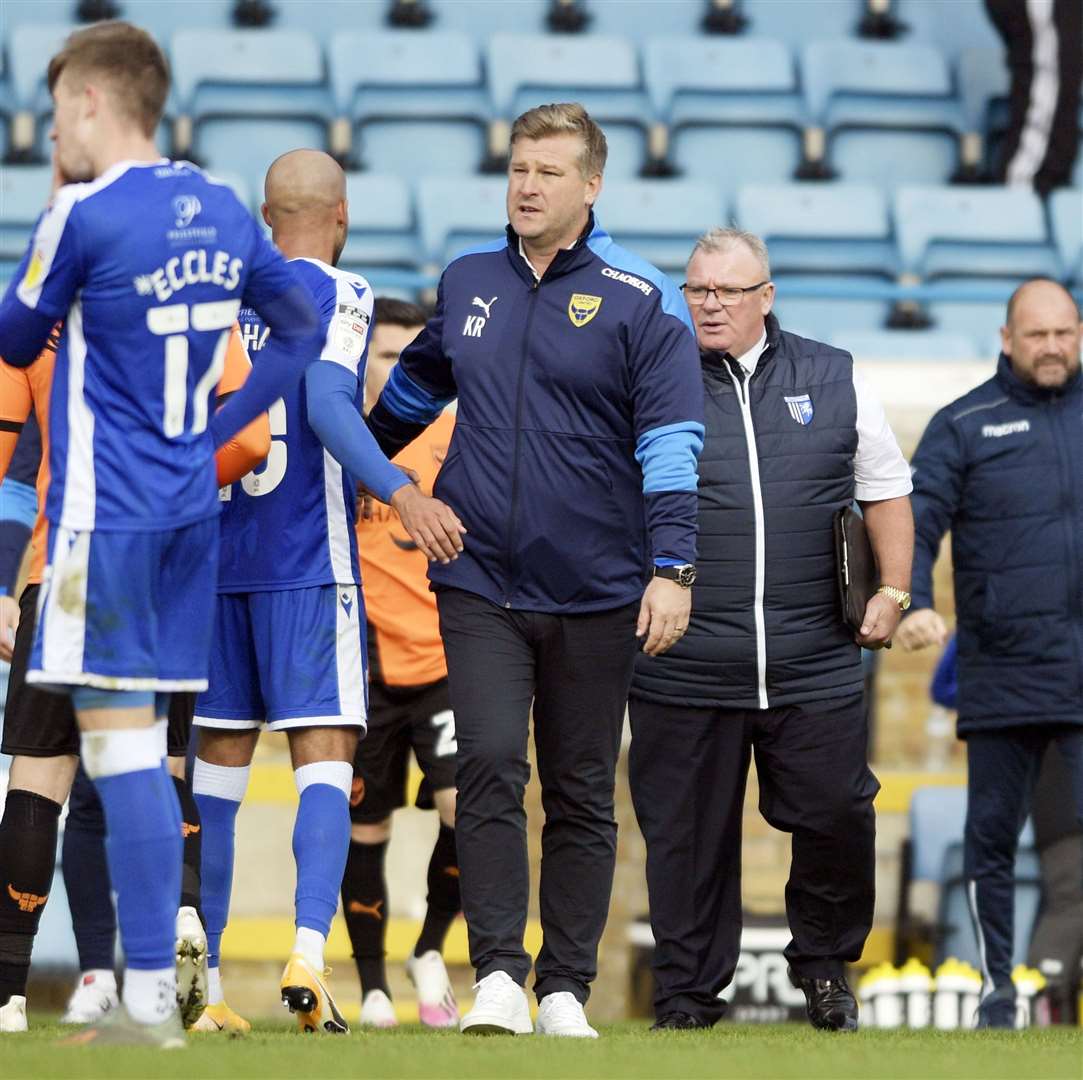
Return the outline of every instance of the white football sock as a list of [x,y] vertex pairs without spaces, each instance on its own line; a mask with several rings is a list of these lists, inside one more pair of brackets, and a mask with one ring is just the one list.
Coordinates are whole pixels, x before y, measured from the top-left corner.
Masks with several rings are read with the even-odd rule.
[[326,940],[323,934],[313,929],[306,927],[298,927],[296,933],[295,943],[293,951],[299,953],[318,974],[322,974],[324,967],[324,948]]
[[160,1023],[168,1018],[177,1008],[176,993],[176,970],[174,966],[157,970],[125,969],[123,1000],[129,1014],[135,1022],[149,1025]]
[[208,1004],[213,1005],[223,1004],[224,1000],[220,971],[220,967],[208,967],[207,971],[208,993]]

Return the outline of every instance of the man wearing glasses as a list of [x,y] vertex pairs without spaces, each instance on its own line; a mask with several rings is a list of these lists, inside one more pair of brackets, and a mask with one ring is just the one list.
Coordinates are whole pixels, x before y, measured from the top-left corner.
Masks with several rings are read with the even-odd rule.
[[[879,786],[867,763],[867,724],[859,646],[876,650],[889,642],[908,603],[913,537],[910,473],[879,403],[855,371],[849,353],[783,331],[771,310],[775,293],[763,240],[736,229],[714,229],[697,242],[687,267],[684,291],[697,333],[705,391],[705,443],[699,461],[697,574],[689,630],[664,656],[638,656],[630,701],[631,732],[630,781],[636,813],[646,841],[648,886],[655,943],[656,1029],[710,1027],[725,1007],[718,995],[734,975],[740,951],[742,913],[740,889],[742,808],[750,756],[755,751],[762,814],[773,827],[792,833],[792,861],[785,902],[792,940],[785,950],[792,983],[804,992],[812,1025],[837,1031],[857,1028],[857,1009],[842,968],[859,958],[874,916],[874,798]],[[832,520],[836,512],[856,499],[861,505],[884,585],[870,600],[858,635],[843,623],[836,597]]]

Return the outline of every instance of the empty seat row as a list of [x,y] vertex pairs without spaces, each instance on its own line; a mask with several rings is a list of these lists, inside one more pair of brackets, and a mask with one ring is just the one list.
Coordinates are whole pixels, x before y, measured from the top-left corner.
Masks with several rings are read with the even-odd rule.
[[[780,38],[652,36],[639,51],[628,37],[494,33],[479,47],[477,37],[458,31],[344,30],[331,37],[326,54],[314,34],[296,30],[235,30],[204,27],[178,30],[168,41],[175,78],[170,106],[175,146],[213,160],[215,149],[236,146],[244,122],[251,128],[271,118],[314,134],[337,155],[348,159],[356,141],[365,162],[405,174],[410,162],[396,154],[404,128],[441,139],[443,156],[458,166],[448,172],[474,171],[488,149],[495,160],[507,152],[507,121],[529,106],[555,99],[580,99],[607,128],[617,172],[631,176],[646,162],[666,162],[693,173],[719,128],[762,133],[736,160],[763,161],[788,176],[800,162],[831,160],[843,176],[860,180],[947,179],[957,166],[961,144],[966,165],[976,167],[988,98],[1000,95],[1002,84],[984,77],[988,60],[962,58],[959,71],[973,76],[973,86],[962,86],[941,50],[929,45],[844,39],[808,41],[796,56]],[[52,108],[44,83],[45,64],[72,27],[29,23],[16,26],[9,37],[10,79],[7,110],[17,114],[14,147],[42,146],[41,121]],[[891,135],[874,153],[868,152],[871,131]],[[676,137],[672,155],[666,140],[671,131]]]
[[[845,275],[875,276],[888,284],[897,280],[1006,279],[1045,275],[1083,285],[1083,192],[1070,188],[1053,194],[1048,209],[1029,191],[999,187],[902,187],[890,198],[879,188],[841,183],[756,185],[740,189],[731,203],[718,185],[695,180],[611,181],[605,183],[598,205],[598,218],[615,238],[667,271],[680,272],[698,235],[731,219],[767,240],[775,275],[813,275],[845,292]],[[412,188],[392,176],[349,174],[350,231],[344,261],[354,266],[415,268],[427,264],[442,265],[459,250],[500,233],[506,222],[504,179],[492,177],[426,177]],[[48,167],[9,167],[0,172],[0,258],[18,258],[50,187]],[[256,209],[241,179],[227,177],[244,202]]]
[[[412,26],[412,32],[463,30],[476,36],[495,32],[526,30],[537,33],[555,29],[621,34],[642,42],[656,36],[660,28],[685,35],[734,33],[778,37],[796,46],[816,36],[880,36],[891,29],[900,39],[932,42],[953,56],[963,47],[995,46],[997,39],[980,0],[894,0],[889,6],[881,0],[695,0],[515,0],[510,4],[483,0],[341,0],[271,0],[275,26],[306,29],[327,40],[346,27],[381,29],[395,24]],[[217,29],[231,27],[237,0],[189,0],[184,4],[171,4],[158,0],[119,0],[120,14],[165,39],[194,20]],[[8,26],[25,22],[68,21],[77,9],[77,0],[4,0],[1,11]],[[577,9],[586,18],[552,21],[551,14]],[[888,17],[868,18],[871,11],[889,8]]]

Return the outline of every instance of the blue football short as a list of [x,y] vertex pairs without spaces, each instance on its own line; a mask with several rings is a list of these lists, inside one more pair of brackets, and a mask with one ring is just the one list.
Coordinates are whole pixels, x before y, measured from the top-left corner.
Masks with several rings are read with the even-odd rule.
[[50,529],[47,562],[38,599],[37,622],[26,682],[58,687],[89,686],[107,690],[144,691],[198,691],[206,688],[217,576],[219,523],[217,517],[173,530],[141,532],[117,531],[76,531],[57,526]]
[[273,731],[310,726],[366,726],[367,716],[365,614],[360,590],[354,585],[327,585],[296,589],[218,595],[208,689],[197,698],[195,725],[230,730],[254,729],[264,724]]

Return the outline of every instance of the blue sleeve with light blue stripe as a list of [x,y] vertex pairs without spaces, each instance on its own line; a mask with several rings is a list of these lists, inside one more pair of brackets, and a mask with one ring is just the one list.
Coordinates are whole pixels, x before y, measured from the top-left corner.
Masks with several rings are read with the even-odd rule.
[[0,484],[0,520],[14,521],[28,527],[33,526],[37,511],[37,493],[33,486],[6,477]]
[[434,421],[452,401],[453,397],[440,398],[421,387],[408,376],[400,363],[395,365],[381,394],[380,401],[395,417],[408,423],[428,425]]
[[635,455],[643,472],[643,489],[645,494],[667,491],[696,492],[698,484],[697,459],[702,450],[705,430],[703,425],[694,421],[683,421],[653,429],[642,434],[637,441]]

